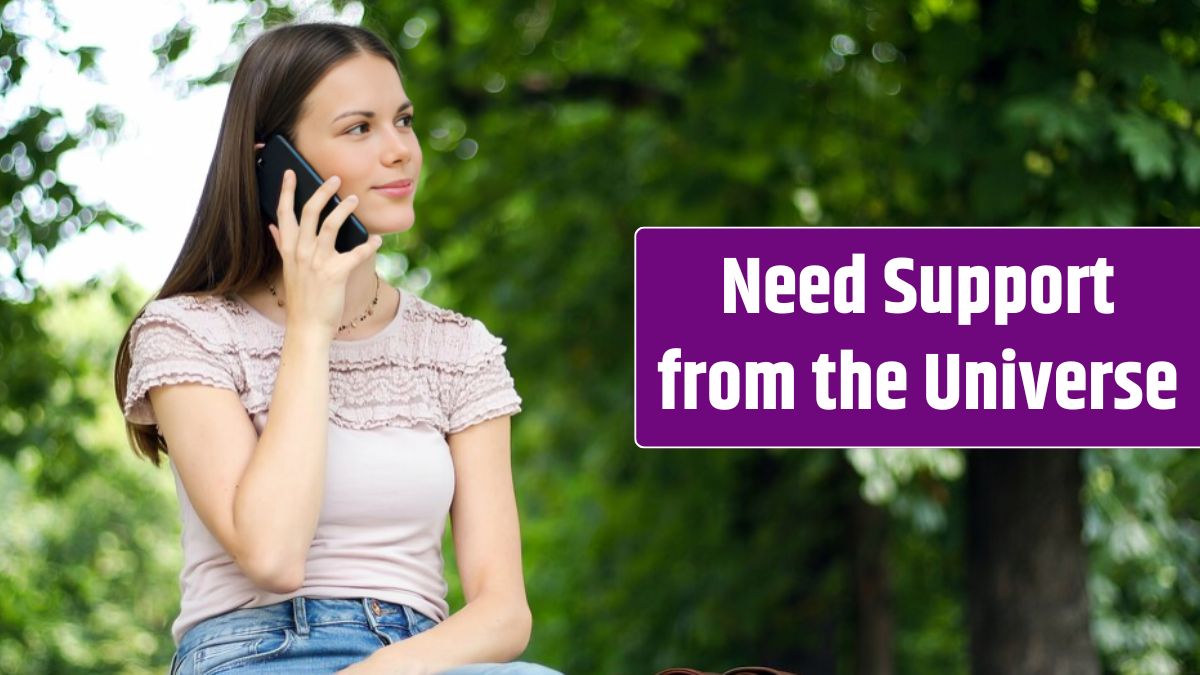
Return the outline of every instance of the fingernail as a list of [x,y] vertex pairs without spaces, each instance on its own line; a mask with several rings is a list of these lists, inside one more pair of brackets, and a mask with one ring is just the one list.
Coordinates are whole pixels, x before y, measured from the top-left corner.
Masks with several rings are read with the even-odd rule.
[[357,202],[359,200],[358,199],[357,195],[350,195],[347,199],[347,201]]
[[340,183],[340,177],[335,175],[330,178],[330,182],[335,183]]

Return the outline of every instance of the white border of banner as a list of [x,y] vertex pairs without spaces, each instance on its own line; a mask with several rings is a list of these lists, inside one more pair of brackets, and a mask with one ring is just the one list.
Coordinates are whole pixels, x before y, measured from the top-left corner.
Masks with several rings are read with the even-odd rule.
[[[1146,230],[1195,231],[1200,232],[1200,228],[1185,226],[1178,227],[1160,226],[1107,227],[1099,226],[1077,227],[1017,226],[935,226],[923,227],[819,226],[741,227],[729,226],[707,227],[690,227],[643,226],[636,229],[634,235],[634,367],[634,401],[633,412],[634,418],[633,433],[635,445],[641,449],[766,449],[770,448],[787,449],[849,449],[845,446],[797,446],[793,445],[777,446],[740,446],[732,445],[710,446],[676,446],[672,445],[652,446],[643,445],[638,441],[637,404],[637,236],[643,230],[828,230],[834,231],[855,230],[1018,230],[1024,229],[1065,231],[1088,230]],[[899,449],[916,448],[995,449],[1022,448],[1073,449],[1087,449],[1077,445],[1058,446],[1038,445],[1015,445],[995,446],[973,445],[935,446],[874,446],[880,448],[895,448]],[[1145,449],[1196,449],[1200,446],[1145,446]]]

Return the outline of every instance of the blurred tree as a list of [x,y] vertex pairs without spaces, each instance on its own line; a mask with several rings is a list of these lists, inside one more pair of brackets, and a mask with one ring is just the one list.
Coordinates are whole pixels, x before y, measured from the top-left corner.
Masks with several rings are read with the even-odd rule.
[[1111,664],[1110,671],[1124,674],[1187,673],[1200,671],[1200,499],[1200,454],[1193,450],[1116,448],[1089,451],[1085,454],[1087,510],[1084,515],[1084,534],[1090,550],[1092,565],[1090,581],[1096,642]]
[[[544,503],[585,517],[557,535],[561,588],[549,626],[556,662],[581,672],[621,671],[691,661],[714,668],[756,658],[815,672],[832,672],[835,653],[849,654],[847,551],[830,544],[844,529],[847,503],[828,453],[642,453],[630,447],[631,233],[640,225],[1183,225],[1200,222],[1191,197],[1199,186],[1192,171],[1195,7],[1187,3],[1074,4],[941,2],[838,4],[699,2],[576,7],[544,3],[374,5],[367,18],[398,28],[412,90],[432,150],[415,251],[441,281],[430,292],[452,305],[481,316],[517,346],[510,355],[533,406],[518,432],[519,459],[538,468],[520,476],[550,483]],[[1060,477],[1042,503],[1056,517],[1042,522],[1037,502],[1016,503],[1010,518],[985,521],[1004,542],[1024,524],[1037,522],[1064,557],[1049,578],[1024,578],[1028,613],[1003,640],[985,633],[1005,604],[981,591],[996,568],[1016,561],[974,558],[973,582],[974,668],[1022,672],[1098,669],[1089,633],[1079,471],[1049,469],[1079,454],[1000,454],[1016,483],[989,481],[985,470],[970,503],[981,508],[1040,473]],[[1080,646],[1062,664],[1015,662],[1012,653],[1038,644],[1038,598],[1059,603],[1068,617],[1049,641]],[[919,663],[954,662],[951,639],[900,654]],[[617,633],[604,630],[606,616],[628,614],[628,596],[642,600]],[[684,487],[700,501],[704,516],[688,516]],[[631,539],[648,542],[637,554]]]
[[[58,110],[35,107],[24,107],[13,122],[0,126],[0,271],[0,370],[5,376],[0,383],[0,409],[5,411],[6,424],[0,426],[0,457],[12,460],[24,447],[41,453],[47,461],[37,477],[37,489],[52,494],[63,490],[74,477],[94,466],[76,454],[75,420],[93,417],[93,403],[70,388],[52,392],[51,385],[68,379],[72,364],[63,362],[52,349],[46,349],[47,338],[38,321],[49,308],[48,300],[36,294],[36,285],[28,279],[25,269],[31,258],[42,258],[63,239],[104,219],[135,227],[102,206],[79,205],[74,187],[58,181],[56,168],[62,154],[85,143],[99,145],[112,139],[122,117],[109,107],[97,106],[88,111],[84,129],[71,130]],[[27,37],[20,32],[25,12],[38,10],[34,3],[11,1],[0,6],[0,97],[8,97],[19,87],[27,67],[26,52],[37,47],[69,58],[81,74],[94,75],[95,47],[84,46],[72,51]],[[49,407],[63,415],[47,415]]]
[[[146,663],[163,663],[165,647],[160,635],[176,601],[170,587],[178,565],[156,527],[171,525],[173,508],[160,491],[125,491],[128,485],[151,485],[153,476],[142,467],[114,460],[126,457],[104,395],[110,381],[113,328],[127,313],[113,311],[130,295],[128,285],[115,287],[110,300],[97,282],[54,299],[25,272],[57,244],[84,229],[110,223],[136,227],[102,205],[79,204],[74,187],[57,179],[58,161],[70,149],[112,141],[122,117],[112,109],[97,105],[87,112],[84,128],[72,130],[58,110],[27,106],[0,127],[0,493],[6,516],[0,548],[0,673],[108,672],[149,672]],[[63,27],[52,7],[11,0],[0,5],[0,97],[9,101],[24,84],[29,50],[40,49],[70,60],[82,76],[93,76],[97,48],[89,46],[68,50],[24,33],[30,13],[44,11],[57,30]],[[65,312],[70,314],[67,325],[54,332],[46,327]]]
[[1078,450],[1026,449],[1002,451],[985,449],[968,452],[967,477],[969,613],[972,674],[997,675],[1012,673],[1100,673],[1100,663],[1090,632],[1087,590],[1087,554],[1082,537],[1081,487],[1083,482]]

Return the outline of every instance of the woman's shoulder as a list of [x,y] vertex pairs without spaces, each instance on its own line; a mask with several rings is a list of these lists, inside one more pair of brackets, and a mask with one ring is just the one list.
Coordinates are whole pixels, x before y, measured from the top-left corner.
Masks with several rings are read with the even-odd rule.
[[499,337],[493,335],[480,319],[422,300],[413,302],[415,316],[424,329],[427,340],[424,350],[426,363],[438,374],[430,380],[433,396],[438,401],[437,426],[444,433],[453,433],[492,417],[515,414],[521,410],[522,399],[516,391],[514,381],[507,367],[505,356],[507,348]]
[[404,296],[408,318],[420,325],[427,326],[433,328],[449,329],[455,326],[462,328],[469,327],[473,319],[455,310],[438,305],[431,301],[411,293],[406,292]]
[[187,333],[202,344],[225,351],[231,346],[233,338],[230,330],[233,317],[230,300],[221,295],[189,294],[179,294],[171,296],[157,298],[147,303],[134,323],[134,332],[140,331],[151,325],[164,325]]
[[231,303],[230,299],[222,295],[181,293],[169,296],[156,298],[147,303],[144,313],[161,313],[171,315],[200,317],[210,317],[219,315],[226,312]]
[[456,310],[438,305],[429,300],[410,294],[405,297],[408,304],[408,318],[416,328],[415,335],[420,338],[425,356],[443,366],[476,359],[484,353],[498,351],[503,354],[502,341],[491,333],[482,320]]

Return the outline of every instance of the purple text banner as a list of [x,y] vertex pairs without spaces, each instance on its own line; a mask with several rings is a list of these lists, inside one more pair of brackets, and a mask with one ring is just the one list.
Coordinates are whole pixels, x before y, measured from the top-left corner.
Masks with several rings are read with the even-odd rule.
[[1200,355],[1197,350],[1200,333],[1200,228],[963,228],[640,228],[635,235],[635,442],[642,447],[1191,447],[1200,446]]

